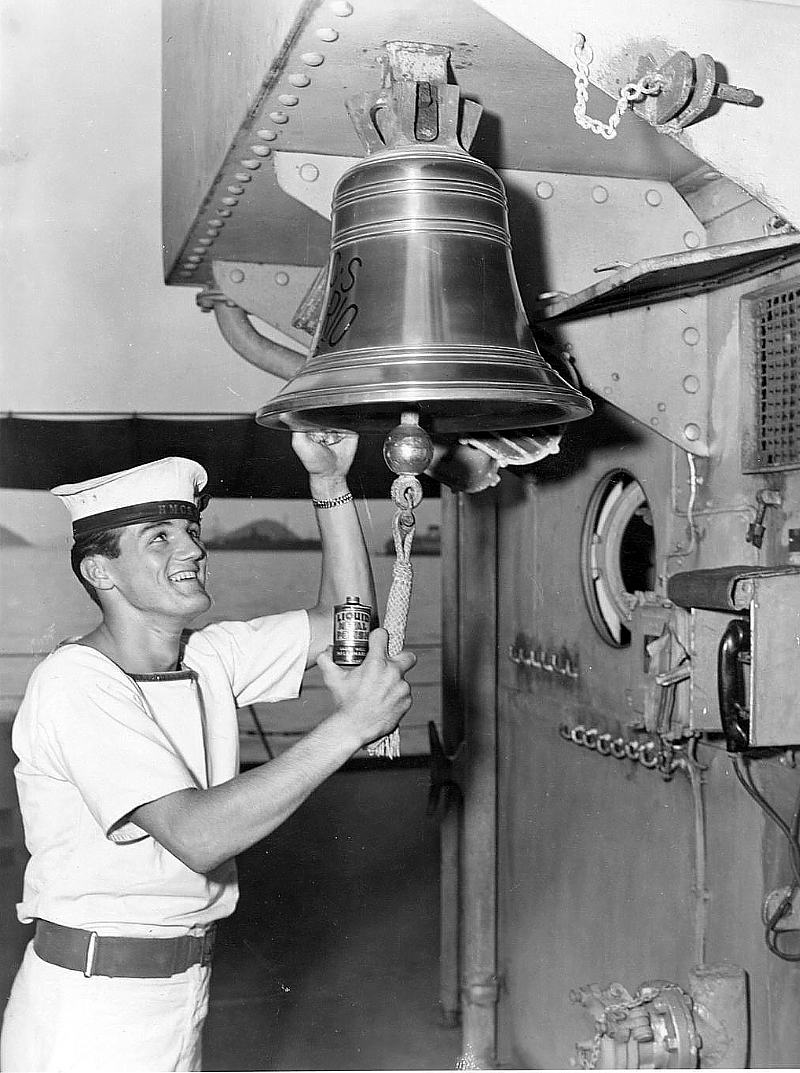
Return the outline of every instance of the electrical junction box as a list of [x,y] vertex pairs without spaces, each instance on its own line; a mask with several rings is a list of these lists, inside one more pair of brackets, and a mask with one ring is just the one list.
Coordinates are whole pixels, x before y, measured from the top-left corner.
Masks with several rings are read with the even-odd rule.
[[719,694],[720,649],[730,622],[738,619],[749,628],[749,650],[740,653],[744,686],[741,703],[749,724],[747,731],[749,747],[786,747],[800,745],[800,706],[797,699],[800,688],[800,567],[766,568],[742,566],[680,573],[669,579],[668,594],[677,604],[691,609],[689,648],[691,667],[689,726],[694,731],[720,732],[722,728]]
[[629,669],[628,703],[641,728],[668,738],[681,737],[690,725],[690,683],[689,664],[685,661],[689,653],[691,614],[652,593],[637,592],[630,619],[630,650],[633,656]]

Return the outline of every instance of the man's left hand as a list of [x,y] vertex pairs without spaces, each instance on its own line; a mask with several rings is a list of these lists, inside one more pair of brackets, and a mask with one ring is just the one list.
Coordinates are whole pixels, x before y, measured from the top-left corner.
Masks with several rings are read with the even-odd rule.
[[316,431],[292,432],[292,447],[311,477],[343,477],[347,475],[353,460],[358,443],[358,434],[339,430],[322,430]]

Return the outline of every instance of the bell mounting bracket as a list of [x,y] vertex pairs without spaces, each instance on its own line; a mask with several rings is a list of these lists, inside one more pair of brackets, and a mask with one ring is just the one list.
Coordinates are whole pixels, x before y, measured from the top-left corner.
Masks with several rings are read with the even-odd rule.
[[380,89],[355,95],[345,102],[348,114],[368,154],[419,145],[469,150],[483,109],[475,101],[460,101],[459,86],[448,83],[448,65],[451,52],[446,46],[417,42],[394,41],[386,43],[386,52],[381,58],[383,77]]

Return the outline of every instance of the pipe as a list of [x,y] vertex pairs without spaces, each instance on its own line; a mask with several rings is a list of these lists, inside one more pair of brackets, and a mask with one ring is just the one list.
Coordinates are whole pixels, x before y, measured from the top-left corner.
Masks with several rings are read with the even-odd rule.
[[452,793],[445,798],[445,811],[440,824],[440,845],[441,849],[440,870],[440,1006],[443,1027],[456,1028],[460,1019],[459,984],[459,894],[461,803],[460,794]]
[[[464,738],[463,711],[459,696],[461,631],[459,568],[460,522],[459,498],[456,494],[443,491],[440,499],[442,532],[441,567],[441,667],[440,683],[442,739],[445,756],[454,756]],[[461,832],[463,821],[463,799],[460,794],[458,802],[453,801],[446,810],[440,828],[440,887],[441,909],[440,932],[440,1000],[443,1025],[454,1026],[460,1021],[461,856]]]
[[690,740],[685,754],[677,759],[677,766],[686,772],[690,783],[693,808],[694,834],[694,882],[693,886],[694,906],[694,959],[697,966],[704,966],[705,960],[708,919],[708,906],[710,894],[706,886],[706,857],[705,809],[703,792],[704,782],[703,773],[707,768],[698,761],[696,754],[698,739],[695,737]]
[[465,751],[461,893],[462,916],[461,957],[462,987],[462,1069],[491,1069],[496,1067],[498,980],[496,924],[497,910],[497,598],[497,495],[490,489],[478,497],[459,496],[459,667],[458,698],[463,711]]
[[215,300],[213,307],[219,329],[226,342],[245,360],[266,372],[285,380],[293,378],[304,365],[307,357],[307,348],[285,335],[283,343],[269,338],[254,327],[246,311],[238,306]]

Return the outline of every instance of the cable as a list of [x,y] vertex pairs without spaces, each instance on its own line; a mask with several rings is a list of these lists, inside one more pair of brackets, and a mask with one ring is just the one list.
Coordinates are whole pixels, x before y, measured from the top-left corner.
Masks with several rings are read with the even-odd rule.
[[688,741],[685,755],[680,762],[689,779],[692,793],[694,824],[694,842],[695,858],[694,869],[695,889],[695,959],[697,964],[705,964],[709,893],[706,887],[706,846],[705,809],[703,792],[705,767],[698,762],[696,754],[698,739],[696,735]]
[[768,818],[776,824],[787,839],[789,847],[789,858],[794,878],[789,891],[766,922],[764,938],[768,948],[774,955],[787,962],[800,962],[800,953],[794,954],[787,953],[779,948],[777,924],[791,909],[795,895],[800,889],[800,842],[797,837],[800,830],[800,788],[799,786],[791,823],[787,824],[756,786],[747,759],[734,756],[732,762],[735,774],[742,786]]
[[779,828],[787,839],[789,845],[791,866],[794,874],[794,881],[800,886],[800,844],[797,837],[798,824],[800,824],[800,788],[799,790],[791,826],[784,820],[767,800],[755,784],[747,758],[735,756],[733,760],[734,771],[743,787],[765,813]]
[[693,541],[695,531],[694,526],[694,516],[693,512],[697,494],[698,483],[696,467],[694,456],[687,451],[687,461],[689,469],[689,474],[690,494],[686,513],[691,545]]

